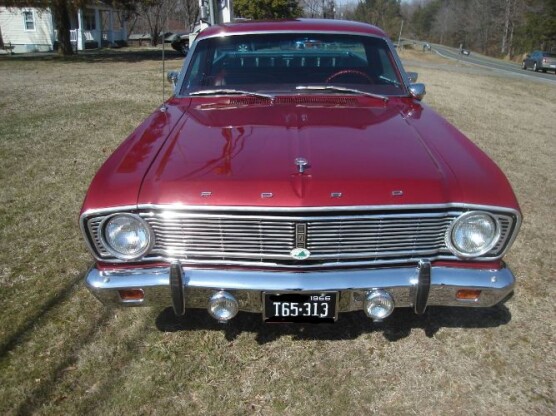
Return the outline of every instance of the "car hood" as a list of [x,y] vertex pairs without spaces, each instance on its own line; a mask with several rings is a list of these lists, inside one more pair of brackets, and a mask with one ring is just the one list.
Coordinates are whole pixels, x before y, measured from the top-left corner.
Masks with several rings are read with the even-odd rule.
[[[387,103],[371,98],[345,99],[336,101],[328,99],[321,102],[313,98],[303,101],[243,104],[238,100],[196,99],[171,133],[145,176],[139,195],[139,204],[165,204],[304,207],[338,205],[440,204],[462,199],[461,189],[453,173],[447,166],[444,160],[412,123],[412,119],[420,118],[424,108],[418,104],[392,100]],[[296,164],[298,158],[306,159],[308,165],[303,173]]]

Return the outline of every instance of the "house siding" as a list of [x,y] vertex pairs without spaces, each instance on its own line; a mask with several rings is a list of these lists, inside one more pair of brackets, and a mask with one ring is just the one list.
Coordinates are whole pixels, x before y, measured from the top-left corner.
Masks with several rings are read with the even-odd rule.
[[[4,44],[11,44],[15,53],[25,52],[50,51],[53,49],[53,29],[51,12],[48,10],[40,10],[33,8],[15,9],[17,8],[9,9],[5,7],[0,7],[0,27]],[[34,30],[25,30],[24,17],[24,11],[33,11],[35,26]]]

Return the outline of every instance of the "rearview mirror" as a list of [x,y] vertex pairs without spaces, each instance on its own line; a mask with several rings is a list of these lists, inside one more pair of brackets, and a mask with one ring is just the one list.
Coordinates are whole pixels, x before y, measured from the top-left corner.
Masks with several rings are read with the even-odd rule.
[[411,96],[416,99],[420,101],[422,100],[426,93],[426,89],[424,84],[420,83],[411,83],[409,87],[409,91]]

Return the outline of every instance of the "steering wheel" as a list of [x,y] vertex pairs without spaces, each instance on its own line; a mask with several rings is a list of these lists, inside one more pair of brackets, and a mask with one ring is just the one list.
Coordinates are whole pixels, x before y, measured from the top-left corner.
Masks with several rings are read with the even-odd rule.
[[326,83],[328,83],[335,79],[335,78],[346,75],[355,75],[365,80],[370,84],[374,84],[373,80],[369,75],[362,71],[354,69],[345,69],[336,72],[332,74],[326,79]]

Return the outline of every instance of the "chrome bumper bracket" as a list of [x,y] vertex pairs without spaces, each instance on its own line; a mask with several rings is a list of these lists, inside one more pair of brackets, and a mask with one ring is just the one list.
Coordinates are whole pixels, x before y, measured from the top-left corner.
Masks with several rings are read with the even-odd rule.
[[185,313],[185,298],[184,293],[183,274],[183,270],[181,265],[178,261],[171,264],[170,271],[170,287],[172,303],[173,308],[174,312],[177,316],[183,316]]
[[417,288],[415,294],[414,310],[416,314],[420,315],[424,313],[426,309],[430,290],[431,280],[431,266],[430,262],[426,261],[419,261],[419,267]]

